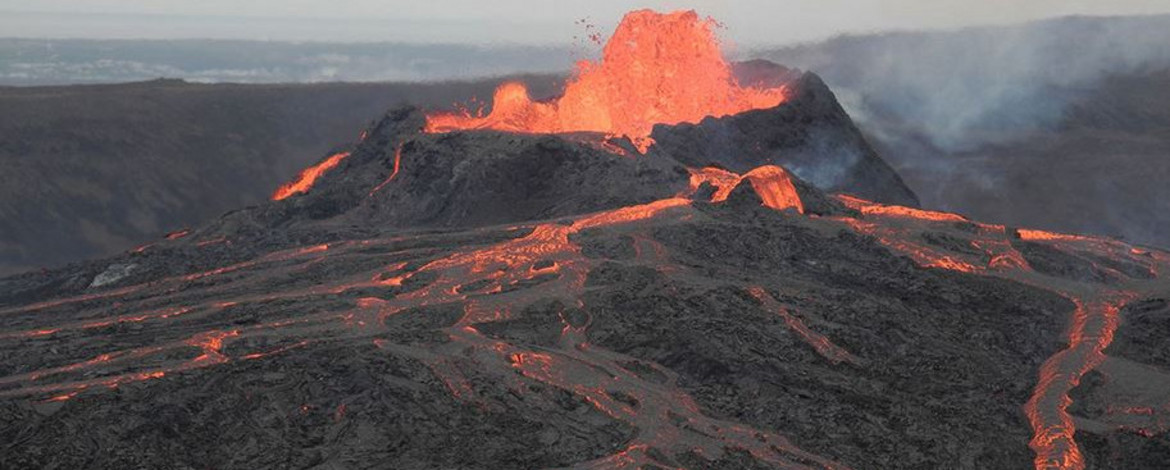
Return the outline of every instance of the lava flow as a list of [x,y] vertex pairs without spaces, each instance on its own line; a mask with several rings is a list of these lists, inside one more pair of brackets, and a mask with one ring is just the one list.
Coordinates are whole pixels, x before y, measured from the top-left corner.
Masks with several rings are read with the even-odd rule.
[[709,167],[698,170],[690,169],[690,192],[695,193],[704,182],[716,188],[710,199],[711,202],[725,202],[734,189],[746,181],[760,198],[763,206],[778,210],[794,209],[799,213],[804,213],[804,205],[789,173],[781,167],[773,165],[766,165],[757,168],[741,176],[735,173],[713,167]]
[[272,200],[282,200],[297,194],[307,192],[323,174],[340,164],[340,162],[349,156],[350,152],[342,152],[330,156],[323,161],[304,170],[298,175],[297,179],[279,187],[276,192],[272,195]]
[[[665,248],[653,241],[643,225],[698,216],[689,199],[671,198],[579,217],[569,221],[535,224],[525,236],[482,247],[457,251],[412,268],[406,262],[394,262],[378,270],[330,280],[324,285],[258,294],[247,286],[273,278],[296,278],[296,266],[310,266],[317,261],[338,263],[382,245],[419,243],[407,237],[312,246],[280,252],[225,267],[152,282],[133,302],[148,305],[190,302],[196,307],[116,320],[109,324],[135,322],[164,332],[180,313],[192,326],[213,319],[231,309],[250,309],[285,298],[307,303],[300,314],[275,318],[246,326],[214,327],[186,336],[159,338],[137,347],[104,352],[90,358],[0,378],[0,396],[48,395],[42,403],[65,403],[88,391],[117,388],[138,382],[162,380],[225,364],[262,360],[309,344],[374,336],[377,348],[416,359],[429,367],[455,399],[474,403],[482,398],[451,358],[470,357],[482,365],[476,374],[493,374],[516,391],[530,388],[518,378],[567,390],[598,411],[640,431],[621,453],[582,464],[589,467],[616,468],[619,461],[635,466],[653,463],[657,457],[648,449],[688,450],[715,457],[729,448],[744,449],[755,458],[779,468],[845,469],[834,461],[802,450],[780,435],[704,416],[696,402],[676,384],[676,378],[648,380],[624,367],[637,359],[588,345],[589,320],[558,315],[563,324],[559,349],[534,349],[493,339],[476,329],[482,324],[512,320],[514,311],[545,298],[560,298],[582,309],[586,278],[602,261],[586,257],[570,237],[588,230],[606,229],[631,233],[638,260],[666,269],[670,264]],[[382,340],[393,318],[412,308],[462,302],[464,315],[444,331],[449,339],[429,348]],[[359,297],[344,311],[319,310],[315,299],[388,288],[400,292],[383,298]],[[833,349],[829,341],[790,317],[786,321],[829,359],[856,362],[850,354]],[[39,323],[48,317],[35,311],[60,307],[67,301],[6,311]],[[91,328],[88,324],[63,324],[37,338]],[[407,249],[386,252],[396,257],[412,252]],[[407,282],[423,284],[412,290],[401,290]],[[225,274],[248,271],[250,276],[229,277]],[[114,301],[105,308],[115,311],[123,307]],[[218,278],[198,288],[208,278]]]
[[[776,468],[844,468],[832,458],[807,452],[775,430],[754,428],[709,416],[670,368],[592,343],[609,334],[590,275],[605,267],[647,268],[693,286],[709,286],[713,279],[656,238],[663,228],[705,227],[712,216],[682,196],[591,214],[509,228],[482,228],[472,237],[454,234],[403,234],[391,238],[342,241],[292,248],[223,266],[64,299],[52,299],[0,309],[0,315],[21,328],[0,336],[0,347],[72,346],[39,362],[39,366],[0,378],[0,398],[40,397],[39,405],[84,407],[103,391],[142,382],[182,383],[221,367],[258,367],[310,347],[374,345],[379,352],[413,360],[430,370],[436,384],[461,404],[489,407],[495,397],[485,384],[496,383],[520,397],[539,384],[563,391],[589,405],[584,410],[637,430],[616,452],[581,464],[581,468],[635,468],[657,462],[664,449],[671,454],[689,451],[712,459],[733,448]],[[1056,292],[1078,305],[1065,338],[1067,346],[1043,363],[1031,398],[1022,408],[1032,426],[1037,468],[1080,469],[1085,463],[1073,438],[1076,427],[1067,409],[1070,392],[1087,372],[1108,361],[1104,353],[1119,323],[1120,307],[1148,287],[1138,281],[1123,285],[1085,284],[1036,272],[1012,242],[1016,232],[1001,226],[978,224],[958,215],[887,206],[839,195],[850,215],[786,218],[794,223],[835,233],[842,227],[860,232],[925,266],[1004,278]],[[798,311],[763,279],[740,288],[756,299],[761,311],[782,321],[783,327],[834,370],[868,370],[876,360],[861,349],[848,350],[825,334],[834,330],[812,312]],[[715,168],[691,170],[692,194],[708,184],[712,203],[736,200],[740,191],[753,190],[761,205],[776,210],[805,211],[796,181],[781,167],[764,166],[742,175]],[[1165,265],[1162,255],[1096,239],[1025,231],[1017,241],[1110,259]],[[434,329],[437,341],[396,340],[394,334],[408,324],[439,316],[443,306],[457,306],[454,316]],[[593,232],[606,232],[613,240],[629,240],[628,254],[615,261],[589,254],[599,246],[585,244]],[[499,332],[510,325],[520,331],[536,318],[552,323],[551,336],[537,345]],[[1129,405],[1126,424],[1158,419],[1156,407],[1141,402]],[[330,421],[346,420],[361,413],[343,401],[329,406]],[[551,315],[537,317],[523,311],[546,300],[566,307]],[[121,344],[68,340],[120,333],[135,341]],[[933,232],[969,242],[962,251],[930,241]],[[423,307],[437,309],[420,316]]]
[[368,194],[371,197],[396,178],[399,172],[400,168],[402,153],[402,144],[399,144],[395,151],[392,173],[382,182],[373,188]]
[[[839,218],[855,231],[874,236],[879,243],[910,258],[921,266],[1004,278],[1053,292],[1069,300],[1076,306],[1065,333],[1066,347],[1048,358],[1042,365],[1031,398],[1022,406],[1034,431],[1030,446],[1035,454],[1034,467],[1039,470],[1080,470],[1085,468],[1084,457],[1075,439],[1076,424],[1068,409],[1072,401],[1069,395],[1087,373],[1101,366],[1106,360],[1105,350],[1111,343],[1121,319],[1121,308],[1145,292],[1152,293],[1158,288],[1141,279],[1130,278],[1110,267],[1100,265],[1095,259],[1146,266],[1151,273],[1156,273],[1161,258],[1142,256],[1148,253],[1116,241],[1086,236],[1059,234],[1035,230],[1012,231],[1003,226],[973,223],[960,215],[878,204],[847,196],[837,196],[839,201],[862,214],[862,218]],[[1083,281],[1058,278],[1034,270],[1010,241],[1013,235],[1026,242],[1045,244],[1058,251],[1073,256],[1084,254],[1093,267],[1129,281],[1123,286],[1093,285]],[[948,230],[965,225],[970,249],[962,253],[921,242],[926,232]]]
[[718,24],[712,19],[701,19],[693,10],[663,14],[648,10],[627,13],[606,45],[598,62],[581,61],[560,97],[548,102],[533,101],[524,84],[507,82],[496,90],[490,115],[473,115],[467,112],[428,114],[426,131],[433,132],[488,128],[515,132],[552,133],[587,131],[629,137],[643,153],[652,143],[650,136],[654,125],[696,122],[708,116],[726,116],[750,110],[775,107],[785,100],[785,89],[742,87],[733,76],[731,67],[723,56],[714,31]]

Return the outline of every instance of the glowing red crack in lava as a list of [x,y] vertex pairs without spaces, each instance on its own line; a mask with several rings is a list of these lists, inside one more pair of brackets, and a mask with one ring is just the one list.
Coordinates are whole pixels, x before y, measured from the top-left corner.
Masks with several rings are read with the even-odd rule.
[[643,152],[654,142],[649,138],[654,125],[696,122],[708,116],[726,116],[750,110],[775,107],[785,100],[785,89],[741,87],[733,76],[731,66],[724,58],[713,30],[718,25],[711,18],[702,19],[692,10],[664,14],[640,9],[625,16],[606,45],[598,62],[580,61],[577,66],[575,76],[567,83],[563,95],[551,102],[532,101],[526,86],[520,83],[507,83],[496,89],[491,114],[474,116],[467,112],[431,114],[427,116],[427,133],[484,128],[516,132],[547,133],[589,131],[630,137]]

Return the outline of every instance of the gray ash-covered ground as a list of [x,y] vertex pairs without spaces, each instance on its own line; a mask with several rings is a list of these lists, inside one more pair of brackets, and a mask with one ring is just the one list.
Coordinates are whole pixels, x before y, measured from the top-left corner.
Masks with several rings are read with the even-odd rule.
[[[1160,276],[1170,267],[1170,254],[1109,240],[1021,230],[823,192],[780,170],[763,179],[719,180],[697,168],[712,164],[744,173],[745,158],[690,153],[665,145],[643,156],[613,153],[624,144],[593,136],[520,135],[486,131],[423,135],[417,110],[393,111],[304,194],[228,214],[212,224],[117,257],[0,280],[0,468],[1031,468],[1047,462],[1083,462],[1091,468],[1156,468],[1165,462],[1170,376],[1158,338],[1170,287]],[[911,195],[891,171],[881,187],[864,178],[889,170],[875,155],[833,189],[898,204]],[[699,128],[744,130],[774,114],[797,113],[781,108],[699,124]],[[794,164],[768,152],[800,146],[801,119],[780,133],[796,140],[761,148],[760,164]]]

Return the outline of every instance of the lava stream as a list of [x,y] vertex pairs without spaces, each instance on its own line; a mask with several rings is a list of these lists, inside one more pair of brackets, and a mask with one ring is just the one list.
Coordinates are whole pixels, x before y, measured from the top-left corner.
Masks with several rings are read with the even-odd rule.
[[351,154],[348,152],[342,152],[330,156],[323,161],[307,168],[300,173],[296,179],[278,188],[276,192],[272,195],[272,199],[277,201],[282,200],[297,194],[304,193],[310,190],[316,181],[326,172],[337,166],[346,158]]
[[1036,470],[1079,470],[1085,468],[1084,459],[1074,438],[1076,430],[1075,423],[1066,408],[1073,403],[1068,394],[1077,386],[1084,375],[1098,366],[1105,358],[1104,350],[1112,341],[1113,335],[1120,320],[1120,306],[1133,299],[1129,294],[1113,299],[1089,302],[1074,298],[1070,298],[1076,305],[1067,336],[1067,348],[1050,357],[1041,367],[1038,382],[1030,399],[1023,407],[1035,431],[1030,446],[1036,454],[1035,465]]
[[395,152],[392,172],[388,177],[369,192],[368,196],[371,197],[396,178],[399,172],[401,161],[403,144],[399,144],[396,148]]
[[[1011,244],[1009,231],[1005,227],[975,224],[960,215],[878,204],[848,196],[837,196],[840,201],[863,214],[862,219],[842,218],[837,219],[856,231],[874,236],[881,244],[912,259],[921,266],[1000,277],[1050,291],[1069,299],[1076,306],[1065,335],[1066,347],[1048,358],[1040,368],[1038,380],[1031,397],[1023,408],[1033,429],[1030,446],[1036,455],[1034,465],[1037,470],[1082,470],[1086,464],[1074,437],[1076,426],[1067,409],[1072,402],[1069,393],[1079,384],[1082,377],[1102,363],[1120,320],[1120,310],[1127,303],[1139,297],[1139,291],[1151,288],[1134,279],[1134,291],[1053,278],[1032,270],[1026,260]],[[1020,239],[1035,243],[1045,243],[1067,253],[1088,252],[1107,259],[1123,259],[1142,265],[1149,265],[1152,272],[1167,259],[1151,254],[1149,261],[1141,258],[1148,253],[1116,241],[1093,237],[1059,234],[1035,230],[1018,230]],[[971,241],[972,246],[983,249],[990,259],[984,265],[919,243],[916,236],[927,226],[966,224],[976,227],[976,239]]]

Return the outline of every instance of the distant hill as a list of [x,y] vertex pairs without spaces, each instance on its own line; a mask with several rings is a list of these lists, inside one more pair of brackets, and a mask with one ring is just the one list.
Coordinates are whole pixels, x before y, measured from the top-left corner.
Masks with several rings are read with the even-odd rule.
[[573,56],[568,48],[509,45],[482,46],[451,44],[361,43],[357,44],[222,40],[132,40],[28,39],[0,38],[0,85],[55,85],[143,81],[164,77],[201,82],[274,83],[339,81],[419,81],[480,78],[515,73],[520,70],[529,73],[564,71],[571,67]]

